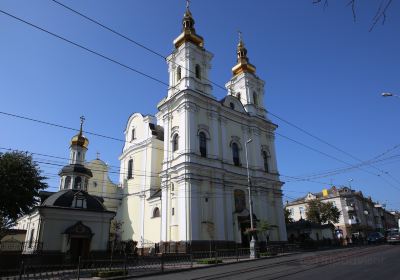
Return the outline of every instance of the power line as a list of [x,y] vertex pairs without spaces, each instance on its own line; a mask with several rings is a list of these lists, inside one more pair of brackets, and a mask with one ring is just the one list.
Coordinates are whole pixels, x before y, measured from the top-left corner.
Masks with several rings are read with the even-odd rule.
[[[28,25],[44,32],[73,45],[78,47],[109,61],[117,64],[136,73],[144,76],[160,83],[164,85],[169,86],[168,84],[152,76],[124,64],[106,56],[90,49],[74,42],[54,33],[49,31],[34,24],[24,20],[16,16],[10,14],[0,9],[0,11],[4,14],[13,18]],[[329,155],[323,152],[318,151],[318,152],[327,156],[331,158],[347,164],[347,165],[351,165],[351,164]],[[292,141],[300,145],[300,142],[290,138],[277,133],[277,135],[281,136],[288,140]],[[317,152],[317,150],[307,145],[301,143],[301,145]],[[365,170],[364,171],[376,176],[380,176],[369,171]],[[105,137],[102,135],[98,135],[96,136]],[[298,129],[300,127],[294,126]],[[3,114],[7,114],[7,113],[2,112]],[[9,113],[8,115],[14,115]],[[109,138],[108,136],[104,138]],[[89,134],[96,135],[91,133]],[[387,172],[384,174],[388,174]],[[285,121],[288,123],[290,122]],[[46,122],[41,122],[44,123]],[[72,128],[67,128],[70,129]],[[77,129],[72,129],[75,130]]]
[[150,79],[156,82],[166,86],[170,86],[168,84],[161,80],[145,73],[139,70],[122,63],[118,61],[86,47],[70,40],[63,37],[45,29],[38,26],[30,22],[24,20],[20,18],[2,10],[0,10],[2,13],[17,20],[37,29],[55,37],[79,48],[91,53],[104,59],[114,63],[125,68],[145,77]]
[[[72,8],[61,2],[56,0],[52,0],[53,2],[66,9],[76,14],[97,25],[106,30],[111,32],[116,35],[134,44],[139,47],[144,49],[153,54],[166,60],[168,58],[164,55],[127,36],[109,27],[95,19],[92,18]],[[364,162],[360,159],[338,147],[315,135],[293,123],[275,114],[269,110],[267,110],[268,113],[283,122],[293,127],[309,136],[330,147],[346,155],[359,162]],[[380,172],[389,176],[398,183],[400,183],[396,178],[389,173],[378,168],[372,165],[368,165]],[[212,81],[207,79],[211,83],[221,89],[225,91],[226,88]],[[193,73],[195,73],[183,65],[178,64],[172,61],[172,63],[176,64],[185,69]],[[321,153],[333,159],[338,160],[338,159],[325,153]],[[289,140],[294,141],[281,135],[279,135]],[[315,151],[317,151],[311,147],[307,147]],[[339,160],[343,163],[346,162]]]

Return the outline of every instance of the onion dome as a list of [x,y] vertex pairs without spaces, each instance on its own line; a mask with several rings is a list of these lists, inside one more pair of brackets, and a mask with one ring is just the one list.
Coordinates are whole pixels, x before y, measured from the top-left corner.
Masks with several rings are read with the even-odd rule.
[[189,6],[189,1],[187,1],[186,8],[186,9],[182,23],[183,29],[182,27],[182,32],[174,41],[175,48],[179,48],[184,42],[188,42],[189,41],[196,45],[200,47],[204,47],[204,41],[202,37],[196,34],[194,26],[195,22],[190,11]]
[[78,146],[82,147],[87,148],[89,144],[89,140],[83,135],[83,123],[85,119],[82,115],[81,119],[80,130],[78,134],[72,137],[71,142],[71,146],[77,145]]
[[244,45],[244,43],[242,39],[241,32],[239,32],[239,42],[237,46],[237,63],[232,69],[233,75],[235,76],[240,74],[244,72],[255,73],[256,69],[256,67],[249,62],[249,58],[247,56],[247,50]]

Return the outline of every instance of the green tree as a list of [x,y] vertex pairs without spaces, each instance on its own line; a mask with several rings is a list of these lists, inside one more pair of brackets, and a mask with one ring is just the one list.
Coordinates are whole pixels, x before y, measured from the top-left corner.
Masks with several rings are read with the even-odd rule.
[[284,207],[284,212],[285,222],[286,224],[293,223],[294,221],[292,217],[291,218],[291,213],[289,209],[285,208]]
[[309,221],[320,224],[331,223],[337,223],[339,220],[340,216],[340,212],[338,208],[331,202],[321,202],[321,201],[317,199],[312,199],[314,200],[310,200],[307,202],[306,213],[306,217]]
[[40,175],[41,171],[37,163],[33,160],[31,155],[27,153],[14,151],[15,152],[0,153],[0,237],[4,231],[4,230],[12,226],[18,218],[28,212],[38,201],[38,197],[39,191],[47,188],[47,184],[42,181],[47,178]]

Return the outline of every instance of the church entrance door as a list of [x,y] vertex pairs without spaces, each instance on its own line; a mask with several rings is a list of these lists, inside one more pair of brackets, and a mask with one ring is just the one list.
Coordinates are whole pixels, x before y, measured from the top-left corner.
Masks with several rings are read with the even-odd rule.
[[90,243],[90,239],[86,238],[71,238],[70,251],[72,260],[75,262],[77,262],[80,256],[82,258],[87,258],[89,255]]

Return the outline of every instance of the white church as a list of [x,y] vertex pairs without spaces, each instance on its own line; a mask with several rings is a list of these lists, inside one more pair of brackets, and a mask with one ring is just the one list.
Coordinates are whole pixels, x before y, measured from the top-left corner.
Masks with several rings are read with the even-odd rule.
[[241,38],[237,47],[237,63],[232,69],[233,77],[226,83],[227,95],[221,100],[217,100],[212,93],[212,86],[209,75],[213,55],[204,48],[204,39],[195,32],[193,16],[187,7],[182,23],[182,32],[174,41],[174,50],[167,58],[170,85],[167,96],[157,104],[158,113],[154,116],[135,113],[129,118],[125,131],[125,143],[121,157],[121,170],[120,179],[124,195],[116,218],[123,221],[122,240],[132,239],[138,241],[140,246],[153,243],[174,243],[181,248],[189,246],[194,250],[208,245],[211,239],[220,248],[240,243],[244,244],[248,242],[246,232],[250,227],[245,142],[251,141],[248,145],[249,170],[252,186],[253,208],[253,216],[255,223],[265,221],[275,226],[269,234],[269,241],[287,241],[282,202],[282,186],[277,167],[274,130],[278,127],[268,120],[264,104],[264,82],[256,74],[256,68],[249,61],[244,43]]
[[[220,101],[212,95],[212,86],[209,75],[213,55],[204,48],[204,39],[195,32],[193,16],[187,6],[182,23],[182,32],[173,42],[175,48],[168,58],[169,86],[167,95],[157,105],[158,112],[153,116],[133,113],[128,120],[125,131],[125,143],[120,158],[120,182],[119,187],[108,179],[108,166],[99,159],[89,162],[84,161],[89,140],[82,135],[82,126],[80,133],[72,139],[70,149],[70,164],[60,171],[60,191],[47,198],[33,213],[20,219],[17,227],[27,230],[26,241],[42,241],[45,248],[44,217],[40,215],[46,207],[51,209],[54,221],[45,221],[46,228],[53,230],[51,250],[66,252],[74,250],[80,253],[106,249],[108,240],[104,232],[110,230],[110,219],[122,226],[113,233],[121,241],[137,240],[139,248],[148,248],[159,244],[160,251],[175,251],[200,250],[208,247],[211,241],[219,248],[231,248],[237,245],[248,246],[250,221],[246,151],[248,155],[248,169],[251,182],[254,228],[262,221],[274,226],[268,234],[269,242],[281,242],[287,239],[282,200],[282,187],[277,166],[274,131],[278,127],[268,119],[264,104],[264,82],[256,74],[256,67],[250,63],[242,38],[237,45],[237,63],[232,69],[232,78],[226,83],[227,95]],[[87,235],[72,242],[77,230],[87,231]],[[52,223],[56,223],[61,236],[57,240]],[[264,240],[266,235],[258,235],[259,242]]]

